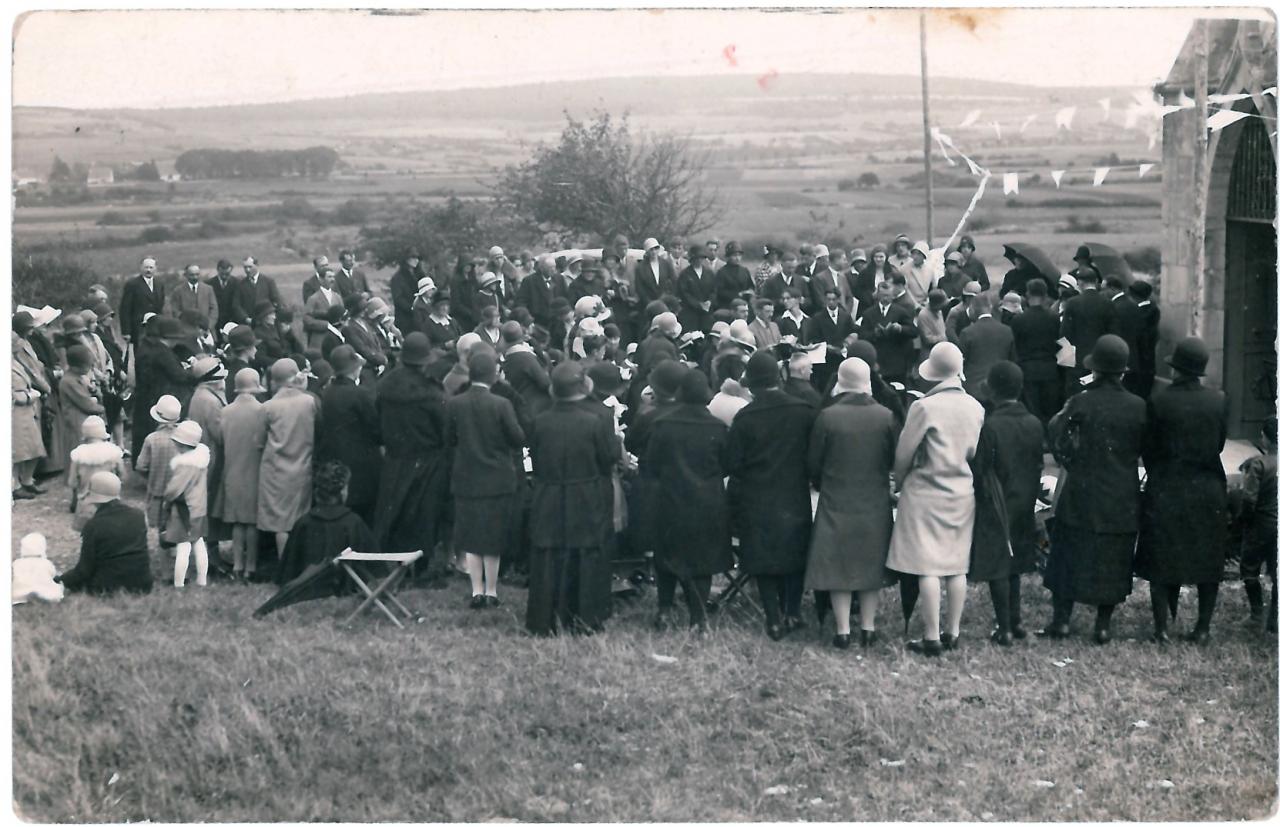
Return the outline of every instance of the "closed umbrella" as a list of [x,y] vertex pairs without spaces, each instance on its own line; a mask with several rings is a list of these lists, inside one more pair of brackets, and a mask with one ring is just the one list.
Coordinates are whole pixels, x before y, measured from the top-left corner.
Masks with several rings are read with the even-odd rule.
[[1109,245],[1093,242],[1086,242],[1083,246],[1088,247],[1093,266],[1097,269],[1103,279],[1113,275],[1122,279],[1126,286],[1133,282],[1132,272],[1127,262],[1120,253]]
[[341,574],[331,561],[322,561],[311,564],[299,575],[283,585],[277,593],[254,611],[253,616],[260,619],[273,611],[301,602],[334,596],[340,593],[343,587]]
[[1004,244],[1005,256],[1013,263],[1015,254],[1021,256],[1028,261],[1031,265],[1050,286],[1056,288],[1062,272],[1043,250],[1033,245],[1017,243],[1015,244]]

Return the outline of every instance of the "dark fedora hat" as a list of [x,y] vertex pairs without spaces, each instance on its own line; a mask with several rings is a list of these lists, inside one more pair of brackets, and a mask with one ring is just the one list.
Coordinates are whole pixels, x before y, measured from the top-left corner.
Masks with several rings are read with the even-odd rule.
[[430,341],[424,333],[416,331],[405,336],[400,355],[400,361],[404,364],[412,366],[421,366],[427,363],[431,349]]
[[1210,356],[1206,344],[1196,336],[1189,336],[1178,342],[1172,355],[1166,359],[1167,364],[1179,372],[1196,376],[1204,376]]
[[1077,262],[1091,262],[1092,258],[1091,251],[1088,245],[1079,245],[1075,254],[1072,259]]
[[245,325],[236,325],[230,332],[227,337],[229,346],[234,349],[243,349],[254,346],[256,342],[254,333],[252,329]]
[[778,364],[776,357],[767,351],[761,350],[753,354],[748,360],[742,382],[751,390],[772,388],[778,385],[780,376]]
[[1104,374],[1123,374],[1127,368],[1129,356],[1129,349],[1127,343],[1119,336],[1112,334],[1106,334],[1098,338],[1091,352],[1084,360],[1084,365],[1089,370]]

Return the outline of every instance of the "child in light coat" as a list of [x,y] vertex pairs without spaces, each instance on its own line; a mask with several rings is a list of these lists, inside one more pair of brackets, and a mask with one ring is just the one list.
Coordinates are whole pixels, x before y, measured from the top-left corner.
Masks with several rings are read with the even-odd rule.
[[81,435],[83,442],[71,451],[69,468],[66,480],[71,491],[70,510],[73,515],[73,527],[79,532],[93,515],[93,509],[82,504],[88,490],[90,478],[98,471],[106,471],[124,478],[124,462],[122,448],[110,442],[105,420],[101,417],[93,415],[86,418],[81,426]]
[[149,526],[159,531],[164,527],[161,521],[161,507],[168,474],[169,462],[176,452],[175,445],[170,437],[181,416],[181,404],[177,398],[171,395],[163,395],[149,411],[157,425],[155,430],[145,438],[135,463],[135,470],[147,477],[146,492],[147,496],[145,512]]
[[20,542],[20,558],[12,562],[12,604],[16,605],[35,600],[46,602],[60,602],[64,596],[64,586],[54,580],[57,573],[53,563],[46,558],[46,539],[42,534],[33,533],[24,536]]
[[176,588],[184,588],[188,567],[194,550],[198,586],[206,586],[209,560],[204,536],[208,501],[207,479],[211,456],[208,446],[202,443],[202,429],[197,422],[186,420],[178,424],[169,435],[178,452],[169,460],[169,471],[163,495],[162,513],[166,516],[160,540],[165,544],[175,544],[174,584]]

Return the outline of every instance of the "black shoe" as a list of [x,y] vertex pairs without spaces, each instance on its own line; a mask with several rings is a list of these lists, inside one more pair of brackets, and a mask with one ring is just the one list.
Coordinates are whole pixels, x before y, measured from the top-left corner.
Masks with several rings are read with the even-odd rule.
[[798,632],[807,628],[807,624],[801,617],[785,617],[783,623],[783,627],[786,633]]
[[1182,635],[1183,640],[1198,645],[1204,645],[1208,643],[1210,638],[1210,633],[1208,629],[1195,629]]
[[491,595],[485,595],[485,603],[488,608],[496,608],[501,606],[501,601],[497,596]]
[[1000,646],[1007,647],[1012,646],[1013,637],[1011,631],[1004,629],[997,629],[992,632],[990,638],[992,642]]
[[469,607],[474,610],[483,609],[486,605],[486,601],[484,595],[474,595],[470,598]]
[[46,489],[40,487],[34,484],[25,484],[21,486],[23,490],[33,495],[42,495],[46,493]]
[[1172,642],[1166,630],[1157,630],[1152,635],[1150,639],[1151,642],[1161,645],[1165,645]]
[[784,636],[784,632],[781,626],[775,624],[766,626],[766,632],[769,638],[774,641],[780,641]]
[[1069,625],[1065,624],[1052,623],[1043,629],[1039,630],[1035,633],[1037,637],[1052,639],[1064,639],[1069,637],[1071,633]]
[[860,630],[860,644],[863,649],[871,648],[878,640],[877,633],[873,630]]
[[912,640],[907,643],[907,649],[912,652],[924,655],[930,657],[940,657],[943,651],[943,644],[939,641],[923,639],[925,640]]
[[960,639],[958,635],[952,635],[948,633],[942,633],[940,636],[940,641],[943,648],[949,651],[958,649]]
[[1106,627],[1101,628],[1095,628],[1093,638],[1095,643],[1099,645],[1106,645],[1111,641],[1112,637],[1110,629]]
[[851,642],[851,634],[836,634],[832,640],[832,646],[838,649],[846,649],[850,648]]
[[13,489],[12,496],[13,500],[28,500],[33,499],[37,496],[23,488]]
[[1024,627],[1020,624],[1012,624],[1010,628],[1010,633],[1013,639],[1019,640],[1023,640],[1028,637],[1028,633]]

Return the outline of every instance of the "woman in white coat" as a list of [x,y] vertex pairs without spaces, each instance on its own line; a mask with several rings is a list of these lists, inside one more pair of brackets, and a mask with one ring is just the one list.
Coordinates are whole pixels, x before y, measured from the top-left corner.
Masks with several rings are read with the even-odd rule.
[[[969,461],[974,457],[984,417],[982,405],[962,389],[963,358],[958,347],[948,341],[936,344],[918,370],[923,380],[936,383],[926,395],[911,406],[895,453],[894,477],[901,493],[886,567],[901,574],[918,576],[921,608],[925,631],[923,640],[908,642],[908,649],[934,657],[958,644],[975,514],[975,494]],[[948,594],[947,632],[940,634],[940,608],[943,580]]]

